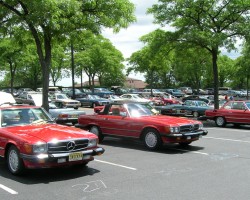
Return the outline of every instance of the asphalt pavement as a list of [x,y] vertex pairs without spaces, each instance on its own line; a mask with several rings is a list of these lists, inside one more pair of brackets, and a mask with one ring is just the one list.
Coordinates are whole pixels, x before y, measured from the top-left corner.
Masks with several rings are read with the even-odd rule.
[[250,182],[250,156],[249,152],[250,146],[250,126],[244,126],[236,128],[229,126],[224,128],[220,128],[213,126],[213,121],[203,123],[209,133],[198,141],[193,142],[190,146],[185,148],[175,144],[171,145],[165,145],[161,150],[155,151],[148,151],[140,141],[135,141],[130,139],[106,138],[100,146],[104,147],[106,151],[102,156],[96,157],[94,161],[90,162],[87,167],[77,168],[73,167],[50,169],[29,170],[24,176],[17,177],[10,174],[3,160],[0,160],[0,200],[62,200],[114,200],[172,200],[248,200],[250,196],[250,192],[249,188]]

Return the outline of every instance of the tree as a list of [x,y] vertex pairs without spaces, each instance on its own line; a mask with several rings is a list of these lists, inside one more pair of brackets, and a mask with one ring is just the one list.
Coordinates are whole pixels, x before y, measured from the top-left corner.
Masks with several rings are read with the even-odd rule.
[[164,31],[158,30],[157,30],[153,32],[140,38],[141,41],[144,42],[145,46],[140,50],[132,54],[130,58],[128,60],[130,65],[131,65],[127,70],[127,74],[128,74],[132,71],[143,73],[145,73],[146,81],[148,82],[151,89],[151,95],[152,93],[152,89],[158,85],[159,78],[158,73],[163,73],[167,74],[170,70],[169,60],[167,56],[171,50],[172,47],[167,45],[163,46],[159,41],[161,41],[162,33],[163,35]]
[[92,30],[96,32],[100,32],[103,26],[111,28],[115,31],[119,31],[119,29],[127,27],[130,23],[135,21],[135,18],[133,14],[134,10],[134,5],[127,0],[114,0],[110,1],[102,0],[85,1],[75,0],[49,0],[39,1],[9,0],[0,0],[0,5],[5,10],[0,13],[0,24],[5,30],[10,25],[21,26],[25,29],[28,29],[33,37],[35,42],[43,79],[43,107],[48,111],[48,98],[49,76],[51,65],[52,43],[53,39],[63,37],[78,29],[83,29]]
[[4,67],[5,65],[4,69],[2,69],[5,73],[9,73],[11,92],[13,95],[13,88],[16,72],[18,66],[21,53],[22,55],[21,48],[13,38],[14,37],[8,37],[10,38],[5,38],[0,40],[0,58],[2,61]]
[[[197,90],[203,87],[206,71],[210,63],[208,57],[205,50],[199,47],[193,47],[187,46],[183,49],[183,44],[180,46],[175,48],[174,52],[175,52],[174,56],[173,65],[173,73],[175,77],[176,80],[182,85],[184,85],[197,89]],[[199,56],[197,56],[197,52],[199,52]]]
[[219,86],[222,87],[226,84],[233,81],[232,80],[234,74],[237,69],[235,67],[234,60],[230,59],[228,56],[224,55],[218,57],[218,68],[219,82]]
[[153,14],[155,18],[155,23],[161,24],[163,26],[170,25],[174,28],[172,32],[169,31],[166,35],[165,43],[172,41],[183,43],[190,43],[201,47],[205,49],[210,53],[213,67],[215,108],[219,108],[218,97],[218,86],[219,80],[217,60],[220,52],[219,50],[222,46],[229,50],[235,48],[234,44],[235,44],[238,38],[236,37],[243,37],[247,35],[249,25],[250,1],[232,0],[226,0],[222,1],[218,0],[181,0],[177,1],[171,0],[158,0],[159,3],[152,6],[152,8],[148,9],[148,12]]
[[67,71],[67,69],[69,65],[69,56],[67,53],[67,43],[65,42],[60,42],[56,41],[58,42],[54,42],[52,52],[52,59],[50,73],[51,79],[53,83],[54,87],[55,86],[57,85],[55,84],[68,74]]

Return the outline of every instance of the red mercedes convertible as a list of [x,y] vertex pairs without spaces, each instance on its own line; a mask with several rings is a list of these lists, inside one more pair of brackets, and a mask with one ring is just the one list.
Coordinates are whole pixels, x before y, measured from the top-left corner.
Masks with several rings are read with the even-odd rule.
[[208,110],[205,113],[207,119],[214,120],[216,125],[220,127],[222,127],[226,125],[227,123],[231,123],[235,125],[236,126],[238,126],[242,124],[250,124],[250,101],[229,101],[225,103],[220,109]]
[[133,138],[142,140],[147,148],[152,150],[156,149],[160,147],[165,143],[178,143],[182,145],[187,145],[196,140],[197,140],[208,133],[203,128],[203,124],[198,121],[185,118],[181,118],[173,117],[169,116],[157,115],[152,111],[152,107],[146,104],[134,103],[112,103],[104,106],[102,110],[98,114],[88,115],[83,115],[79,116],[78,120],[78,124],[76,126],[81,128],[86,129],[95,134],[99,137],[99,141],[103,140],[105,136],[116,136]]
[[94,159],[93,156],[100,155],[104,152],[104,148],[98,147],[98,140],[97,136],[84,130],[80,130],[74,127],[70,127],[56,124],[47,112],[43,108],[34,106],[24,105],[12,105],[8,103],[4,103],[0,105],[0,157],[3,157],[6,161],[10,172],[15,175],[21,174],[25,168],[45,168],[74,165],[85,165]]

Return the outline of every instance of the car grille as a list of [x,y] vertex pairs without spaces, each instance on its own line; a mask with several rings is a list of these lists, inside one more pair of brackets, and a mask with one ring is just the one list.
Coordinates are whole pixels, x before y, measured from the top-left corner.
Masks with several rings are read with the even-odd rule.
[[73,152],[83,150],[88,146],[89,140],[87,139],[78,139],[80,140],[75,140],[59,141],[55,143],[53,142],[48,143],[48,153],[58,153]]
[[191,132],[195,132],[199,130],[199,124],[190,124],[188,125],[184,125],[180,126],[180,132],[182,133]]

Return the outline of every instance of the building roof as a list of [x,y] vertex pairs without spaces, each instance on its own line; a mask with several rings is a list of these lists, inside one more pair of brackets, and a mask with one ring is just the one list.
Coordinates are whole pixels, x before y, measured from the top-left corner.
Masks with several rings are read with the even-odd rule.
[[[126,78],[125,87],[130,88],[140,89],[144,89],[148,84],[141,80],[133,78],[127,77]],[[95,86],[99,86],[99,81],[98,79],[94,79],[94,82]],[[88,80],[87,82],[86,80],[84,83],[83,81],[83,86],[88,86],[89,84]],[[77,84],[74,86],[79,87],[81,86],[81,84]]]

